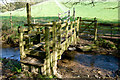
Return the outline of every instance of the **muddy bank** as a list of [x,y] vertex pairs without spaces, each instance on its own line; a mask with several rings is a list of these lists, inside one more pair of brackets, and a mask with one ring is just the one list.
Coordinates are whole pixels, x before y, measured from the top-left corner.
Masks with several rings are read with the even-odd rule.
[[91,49],[87,51],[84,51],[79,48],[81,46],[87,46],[91,44],[91,45],[95,43],[94,42],[90,40],[80,39],[80,41],[79,41],[77,46],[73,46],[77,48],[75,50],[72,46],[71,49],[63,53],[62,58],[62,59],[58,61],[58,70],[59,74],[61,74],[63,78],[94,78],[95,80],[99,79],[103,79],[107,78],[114,79],[119,76],[120,76],[120,58],[118,52],[119,50],[108,48],[97,46],[96,47]]
[[2,43],[2,46],[5,47],[18,47],[19,45],[19,35],[17,31],[8,30],[6,31],[2,31],[2,35],[1,35],[0,39]]
[[[66,51],[62,57],[62,59],[58,61],[58,71],[60,75],[61,73],[63,79],[64,78],[97,78],[95,79],[103,78],[101,79],[108,78],[117,78],[115,77],[119,74],[116,73],[119,68],[120,63],[118,63],[120,59],[117,58],[112,56],[104,55],[100,55],[88,54],[84,54],[82,51],[82,53],[74,51],[70,52],[68,50],[67,53]],[[72,55],[73,56],[68,56],[70,55],[67,55],[71,53]]]

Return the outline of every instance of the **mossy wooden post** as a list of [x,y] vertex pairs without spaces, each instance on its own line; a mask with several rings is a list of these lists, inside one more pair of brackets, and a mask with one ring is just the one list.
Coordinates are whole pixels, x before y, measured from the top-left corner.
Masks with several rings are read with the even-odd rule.
[[66,42],[65,47],[65,51],[67,49],[68,43],[68,21],[66,21],[65,32],[66,35],[65,36]]
[[73,18],[75,21],[75,8],[73,8]]
[[10,25],[12,30],[12,25],[13,27],[12,22],[12,13],[10,13]]
[[70,21],[70,9],[68,12],[68,21]]
[[80,21],[80,17],[77,17],[77,33],[76,31],[77,41],[79,37],[79,31]]
[[58,59],[61,59],[61,26],[60,21],[57,25],[59,26],[57,26],[59,30],[57,31],[59,32],[58,35],[59,36],[58,41]]
[[51,72],[50,67],[50,56],[51,58],[50,54],[49,45],[50,47],[49,42],[49,35],[50,37],[49,32],[49,27],[47,25],[45,28],[45,47],[46,57],[45,61],[46,59],[46,75],[50,76]]
[[58,15],[59,21],[61,18],[60,17],[60,13],[58,13]]
[[97,21],[95,17],[94,19],[94,39],[96,42],[97,38]]
[[113,27],[111,25],[111,39],[112,37],[113,34],[112,33]]
[[23,35],[22,27],[20,27],[20,32],[19,30],[20,34],[19,41],[20,53],[20,58],[23,59],[26,57],[24,50],[24,46]]
[[79,31],[80,35],[81,35],[80,31],[81,32],[82,21],[82,17],[80,17],[80,19],[79,23],[80,21],[79,26]]
[[72,45],[73,39],[72,35],[74,34],[72,34],[73,28],[73,22],[71,20],[70,30],[71,28],[70,33],[71,33],[70,42]]
[[53,22],[53,54],[52,52],[53,56],[52,54],[53,57],[52,62],[53,60],[52,65],[52,69],[53,75],[56,75],[57,73],[57,53],[56,48],[57,50],[56,45],[57,47],[56,41],[57,39],[56,28],[57,30],[56,26],[56,22]]
[[[24,34],[22,27],[20,25],[19,31],[20,29],[19,33],[20,32],[19,42],[20,54],[20,59],[23,60],[26,56],[25,51],[24,53],[24,49],[25,41],[23,41],[23,32]],[[22,69],[22,70],[27,71],[29,67],[21,63]]]
[[76,31],[75,20],[73,25],[74,27],[74,32],[73,36],[74,42],[73,40],[74,45],[75,45],[77,41],[76,40]]
[[27,18],[28,30],[32,29],[31,28],[30,23],[31,25],[31,7],[29,3],[26,4],[27,10]]

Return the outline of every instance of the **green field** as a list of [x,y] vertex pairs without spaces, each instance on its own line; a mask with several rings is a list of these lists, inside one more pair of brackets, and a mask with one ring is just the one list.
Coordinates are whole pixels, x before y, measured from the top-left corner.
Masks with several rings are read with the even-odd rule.
[[[87,5],[84,4],[88,4],[84,2],[80,3],[79,3],[70,8],[69,8],[71,11],[71,16],[72,14],[73,7],[75,8],[76,12],[76,17],[81,17],[86,19],[90,19],[96,17],[99,23],[100,22],[115,23],[119,22],[118,21],[118,8],[113,9],[109,9],[109,8],[113,8],[118,6],[118,2],[96,2],[94,7],[91,5],[93,4]],[[58,13],[59,13],[63,12],[59,6],[58,6],[54,0],[52,1],[48,1],[31,6],[31,11],[32,19],[35,18],[49,21],[53,20],[58,19],[57,16],[58,18]],[[22,24],[26,23],[26,8],[22,8],[14,11],[12,11],[13,21],[14,24],[12,24],[16,26],[20,25],[24,25]],[[5,21],[5,20],[9,20],[6,22],[9,23],[10,16],[9,18],[10,12],[6,12],[4,13],[0,13],[1,19]],[[71,6],[72,3],[71,3],[64,5],[60,2],[61,5],[65,10],[66,11],[69,9],[65,6]],[[5,23],[4,21],[3,23]]]

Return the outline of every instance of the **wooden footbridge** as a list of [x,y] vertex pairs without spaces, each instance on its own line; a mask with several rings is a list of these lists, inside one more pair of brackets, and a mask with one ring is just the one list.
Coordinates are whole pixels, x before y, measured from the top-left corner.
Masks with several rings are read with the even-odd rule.
[[[66,49],[70,46],[68,45],[73,45],[77,44],[77,41],[79,37],[79,33],[81,29],[81,25],[85,25],[87,29],[90,25],[96,26],[93,29],[93,32],[95,36],[94,38],[96,41],[97,37],[97,31],[96,27],[97,27],[97,23],[96,19],[92,20],[82,20],[79,16],[75,21],[75,14],[72,15],[74,15],[73,20],[70,20],[67,15],[66,19],[62,20],[59,18],[59,20],[47,23],[32,24],[31,21],[31,13],[30,6],[31,5],[27,4],[27,21],[28,23],[24,25],[28,27],[22,27],[20,26],[18,31],[19,31],[20,36],[19,38],[20,54],[22,69],[25,71],[29,71],[31,72],[40,74],[49,76],[50,75],[57,75],[57,63],[58,59],[61,59],[61,56]],[[70,11],[66,12],[64,13],[70,13]],[[59,13],[59,17],[60,17],[60,15]],[[84,27],[83,31],[85,29]],[[68,16],[70,17],[70,15]]]

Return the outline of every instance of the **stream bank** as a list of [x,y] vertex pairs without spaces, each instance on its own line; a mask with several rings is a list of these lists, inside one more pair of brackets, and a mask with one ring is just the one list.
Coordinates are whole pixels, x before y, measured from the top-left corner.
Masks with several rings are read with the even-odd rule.
[[[109,78],[116,78],[116,75],[119,75],[119,71],[117,74],[117,72],[119,69],[119,65],[120,65],[119,61],[120,58],[112,55],[111,54],[115,52],[114,50],[101,47],[95,48],[97,49],[93,49],[90,51],[83,51],[78,47],[83,46],[85,46],[89,44],[95,44],[91,41],[85,40],[84,39],[80,39],[80,40],[76,46],[70,46],[68,50],[63,53],[62,58],[61,60],[58,60],[58,73],[62,75],[62,78],[93,78],[97,80],[97,79],[102,78],[102,79]],[[3,63],[2,61],[3,67],[3,77],[8,78],[15,76],[21,78],[18,73],[21,69],[21,66],[17,67],[18,69],[15,68],[16,62],[19,66],[20,65],[19,58],[20,60],[20,55],[17,56],[16,60],[15,61],[15,55],[20,53],[19,52],[19,49],[18,47],[13,48],[13,49],[9,47],[9,45],[3,44],[3,50],[2,54],[8,54],[12,57],[4,58]],[[15,64],[11,65],[12,62],[15,62]],[[13,53],[11,52],[14,52],[16,53],[15,54]],[[22,74],[23,76],[23,73],[19,73]],[[18,53],[15,52],[16,51],[18,52]],[[77,49],[76,47],[77,45]],[[71,47],[71,51],[70,49]],[[10,55],[11,53],[12,55]],[[24,75],[23,77],[25,77]],[[11,49],[8,49],[9,48]],[[5,49],[7,50],[4,50]],[[11,71],[12,70],[14,71]]]

